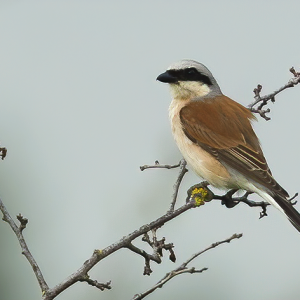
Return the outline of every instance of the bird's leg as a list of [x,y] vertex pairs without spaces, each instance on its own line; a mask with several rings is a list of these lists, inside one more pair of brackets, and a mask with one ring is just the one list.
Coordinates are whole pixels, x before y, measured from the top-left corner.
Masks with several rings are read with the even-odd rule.
[[236,206],[240,201],[236,201],[234,197],[233,199],[233,195],[239,190],[237,189],[232,189],[230,190],[225,194],[223,200],[222,198],[221,204],[226,206],[228,208],[232,208]]

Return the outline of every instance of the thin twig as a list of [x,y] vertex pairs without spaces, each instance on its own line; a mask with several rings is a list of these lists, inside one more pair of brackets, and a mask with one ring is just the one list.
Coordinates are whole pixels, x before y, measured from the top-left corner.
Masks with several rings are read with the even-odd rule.
[[[161,263],[161,259],[159,254],[154,252],[154,254],[149,254],[145,251],[135,246],[130,242],[129,244],[128,242],[127,248],[132,251],[144,257],[146,261],[150,261],[150,260],[154,261],[159,264]],[[144,275],[149,275],[151,274],[145,273],[144,271]]]
[[149,289],[142,293],[134,296],[133,300],[141,300],[154,291],[158,288],[160,288],[170,280],[174,277],[184,273],[201,273],[209,268],[203,268],[199,270],[194,268],[194,267],[188,269],[187,266],[188,264],[200,255],[207,251],[212,249],[224,243],[229,243],[234,239],[238,239],[242,237],[242,234],[233,234],[230,238],[214,243],[210,246],[203,250],[198,252],[193,255],[186,261],[179,266],[179,267],[168,273],[155,285]]
[[111,289],[111,281],[110,281],[106,283],[100,283],[96,280],[92,280],[88,275],[84,275],[80,281],[83,282],[85,282],[92,286],[97,288],[101,290],[102,291],[104,291],[106,289]]
[[217,242],[216,242],[212,244],[208,247],[205,249],[194,254],[178,268],[175,270],[179,270],[185,268],[189,263],[200,255],[207,251],[216,247],[220,245],[225,243],[229,243],[234,239],[238,239],[242,237],[243,236],[242,232],[241,234],[233,234],[231,237],[221,241]]
[[157,161],[155,161],[155,165],[148,165],[140,166],[141,171],[152,168],[161,168],[170,169],[180,167],[180,171],[177,179],[173,187],[174,193],[173,191],[172,201],[168,212],[173,212],[177,198],[180,185],[183,178],[186,172],[188,172],[188,171],[186,167],[187,163],[186,163],[185,159],[181,159],[179,163],[175,165],[162,165]]
[[173,193],[172,200],[168,213],[170,213],[174,211],[175,205],[177,198],[180,185],[184,176],[188,171],[186,167],[187,164],[185,160],[183,158],[179,163],[180,167],[180,171],[177,179],[173,187],[174,192]]
[[160,161],[155,161],[155,165],[146,165],[140,166],[140,170],[143,171],[146,169],[155,168],[160,168],[171,169],[176,168],[180,166],[181,160],[178,164],[172,165],[162,165],[158,162]]
[[201,273],[204,271],[208,270],[208,268],[203,268],[199,270],[198,270],[193,267],[189,269],[185,269],[177,271],[172,271],[166,274],[164,278],[160,280],[157,284],[152,287],[144,292],[140,294],[136,294],[133,298],[132,300],[140,300],[144,298],[155,291],[157,288],[161,288],[170,280],[176,276],[179,275],[186,273],[191,273],[189,274],[197,273]]
[[[255,95],[254,97],[255,101],[254,101],[248,106],[251,112],[261,114],[259,115],[267,121],[271,119],[265,115],[270,112],[270,109],[263,109],[264,106],[268,104],[268,100],[269,101],[275,102],[275,96],[284,90],[288,88],[294,87],[296,85],[300,82],[300,73],[295,71],[294,67],[290,68],[290,72],[295,76],[293,78],[289,80],[290,81],[280,88],[269,94],[264,96],[260,96],[260,93],[262,89],[262,85],[259,84],[253,91]],[[261,104],[256,108],[253,107],[258,104],[259,103]]]
[[144,257],[145,259],[154,261],[159,264],[161,263],[161,259],[159,255],[155,254],[153,255],[149,254],[145,251],[135,246],[130,242],[126,247],[130,250]]
[[3,215],[3,221],[7,222],[10,226],[14,232],[17,237],[22,250],[22,253],[26,258],[32,267],[34,273],[38,281],[40,287],[43,293],[47,292],[49,288],[47,284],[37,263],[33,257],[26,243],[22,232],[24,228],[25,228],[28,221],[28,220],[23,217],[20,215],[17,217],[20,221],[21,225],[18,227],[8,212],[1,199],[0,200],[0,210],[2,211]]

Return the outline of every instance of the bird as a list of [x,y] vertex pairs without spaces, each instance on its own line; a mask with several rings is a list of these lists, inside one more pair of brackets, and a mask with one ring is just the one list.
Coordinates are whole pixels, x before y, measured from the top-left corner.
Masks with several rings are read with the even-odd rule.
[[252,127],[252,123],[256,118],[249,109],[223,94],[215,78],[206,66],[194,60],[185,59],[172,64],[164,73],[157,76],[158,81],[169,84],[172,99],[169,109],[169,115],[173,135],[178,147],[187,163],[197,175],[216,188],[224,190],[233,189],[240,189],[257,194],[284,214],[296,229],[300,232],[300,215],[289,199],[289,195],[285,189],[279,185],[272,175],[260,145],[259,140]]

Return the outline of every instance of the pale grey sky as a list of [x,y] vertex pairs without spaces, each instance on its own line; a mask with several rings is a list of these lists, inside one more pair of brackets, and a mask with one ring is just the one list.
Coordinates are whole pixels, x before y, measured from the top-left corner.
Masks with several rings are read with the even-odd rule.
[[[204,63],[214,74],[224,94],[245,105],[253,100],[253,88],[259,83],[263,85],[263,92],[269,93],[286,83],[291,76],[288,70],[291,66],[300,69],[300,42],[298,35],[300,1],[152,1],[148,3],[140,1],[13,1],[0,2],[0,141],[9,151],[0,168],[0,195],[12,216],[21,212],[30,220],[24,236],[51,287],[81,266],[96,248],[104,248],[140,226],[157,218],[168,209],[174,181],[177,175],[177,170],[149,170],[141,173],[138,166],[156,161],[169,164],[176,163],[182,158],[172,138],[168,117],[169,92],[167,87],[154,79],[173,62],[187,57]],[[151,295],[148,299],[189,299],[299,300],[299,262],[300,235],[276,209],[270,208],[268,217],[258,220],[260,210],[241,205],[230,210],[213,201],[201,208],[190,211],[166,225],[158,233],[174,243],[178,261],[175,265],[165,258],[161,265],[153,265],[153,274],[149,277],[142,276],[143,259],[125,250],[120,251],[94,268],[90,275],[99,282],[112,280],[112,290],[101,292],[83,283],[75,285],[56,299],[62,300],[131,299],[133,295],[152,286],[165,274],[195,252],[235,233],[245,233],[243,238],[207,253],[194,262],[195,267],[209,267],[204,274],[180,276]],[[271,106],[271,122],[259,119],[255,127],[275,178],[292,194],[300,190],[298,174],[299,130],[300,87],[295,87],[279,95],[275,104]],[[40,290],[28,263],[21,254],[17,241],[10,228],[4,223],[0,223],[0,298],[5,300],[28,299],[41,299]],[[186,189],[200,180],[190,171],[184,179],[178,205],[184,202]]]

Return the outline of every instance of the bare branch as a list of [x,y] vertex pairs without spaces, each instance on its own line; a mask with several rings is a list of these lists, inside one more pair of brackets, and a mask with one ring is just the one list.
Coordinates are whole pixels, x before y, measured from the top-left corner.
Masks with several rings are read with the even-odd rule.
[[153,292],[158,288],[160,288],[170,280],[176,276],[186,273],[201,273],[204,271],[208,270],[208,268],[196,269],[194,267],[187,269],[187,265],[196,258],[205,252],[214,248],[224,243],[228,243],[232,241],[234,239],[238,239],[242,237],[242,234],[235,234],[230,237],[230,238],[214,243],[210,246],[203,250],[198,252],[191,256],[188,260],[183,263],[177,268],[170,272],[166,274],[164,278],[163,278],[155,285],[149,289],[142,293],[134,296],[133,300],[140,300],[144,298]]
[[143,275],[150,275],[152,272],[150,265],[150,260],[154,261],[159,264],[161,263],[161,259],[159,254],[156,252],[155,251],[153,255],[147,253],[147,252],[135,246],[131,243],[130,242],[127,246],[127,248],[136,253],[144,257],[145,259],[145,265]]
[[7,149],[3,147],[1,147],[0,150],[0,156],[2,160],[6,157],[7,151]]
[[157,284],[152,287],[144,292],[140,294],[136,294],[133,298],[132,300],[139,300],[144,298],[153,292],[158,288],[162,288],[164,284],[165,284],[170,280],[176,276],[181,274],[188,273],[192,274],[195,273],[201,273],[204,271],[208,270],[208,268],[203,268],[199,270],[196,270],[196,269],[192,267],[193,268],[176,271],[171,271],[171,272],[166,274],[164,278],[160,280]]
[[[159,264],[161,263],[161,259],[159,254],[155,253],[153,255],[149,254],[145,251],[135,246],[131,243],[129,243],[126,247],[130,250],[142,256],[147,260],[151,260],[154,261]],[[149,275],[148,273],[147,275]]]
[[145,259],[145,264],[144,271],[143,275],[150,275],[152,272],[150,264],[150,261],[154,261],[159,264],[162,262],[161,257],[163,257],[163,250],[168,251],[169,253],[169,259],[173,262],[177,261],[176,260],[176,256],[173,250],[174,246],[172,242],[167,244],[166,245],[165,240],[164,236],[161,240],[158,240],[156,236],[156,232],[158,228],[155,228],[151,230],[152,234],[152,240],[150,237],[148,233],[144,233],[142,240],[142,241],[147,242],[147,243],[153,250],[153,255],[149,254],[145,251],[135,246],[131,243],[127,244],[127,248],[136,253],[144,257]]
[[93,254],[80,268],[67,278],[53,288],[49,289],[44,296],[44,300],[52,300],[63,291],[75,283],[82,280],[82,274],[87,274],[91,268],[97,264],[97,263],[111,254],[122,248],[128,248],[129,243],[136,238],[153,229],[161,226],[167,222],[173,219],[184,212],[194,207],[195,207],[195,201],[192,200],[171,213],[167,213],[156,220],[150,223],[143,226],[119,240],[119,241],[101,250],[95,250]]
[[[153,254],[149,254],[145,251],[135,246],[130,242],[127,246],[127,248],[136,253],[144,257],[145,259],[144,275],[150,275],[152,272],[150,265],[151,260],[157,263],[161,263],[161,258],[163,255],[163,250],[166,250],[170,252],[170,256],[169,257],[171,261],[175,262],[176,258],[175,254],[173,250],[173,243],[165,244],[165,238],[161,239],[162,240],[157,240],[156,235],[156,230],[159,228],[154,228],[150,231],[152,231],[152,242],[148,234],[149,233],[145,233],[143,237],[143,241],[147,242],[153,250]],[[159,165],[158,161],[155,162],[156,166],[147,166],[141,167],[141,170],[152,167],[155,168],[155,167],[171,169],[179,166],[180,168],[179,174],[175,183],[173,187],[174,191],[170,208],[167,214],[174,212],[174,209],[177,198],[180,185],[185,174],[188,170],[186,168],[186,162],[183,158],[179,163],[179,164],[171,166],[169,165]]]
[[[259,84],[253,91],[255,95],[254,97],[255,101],[253,102],[248,106],[251,112],[261,114],[259,115],[267,121],[271,119],[265,115],[270,112],[270,109],[263,109],[264,106],[268,104],[268,100],[269,101],[275,102],[275,96],[284,90],[288,88],[294,87],[296,85],[300,82],[300,73],[295,71],[294,67],[290,68],[290,72],[294,75],[294,78],[290,79],[289,82],[280,88],[274,91],[274,92],[264,96],[261,96],[260,93],[262,89],[262,85]],[[254,106],[258,104],[259,103],[260,103],[258,107],[254,109]]]
[[35,274],[42,292],[43,293],[47,292],[49,288],[47,284],[37,263],[33,257],[26,243],[22,232],[26,226],[28,222],[28,220],[19,214],[17,217],[20,222],[20,227],[18,227],[8,212],[1,199],[0,200],[0,210],[2,211],[3,215],[3,221],[7,222],[10,226],[14,232],[17,237],[21,247],[22,251],[22,253],[26,258],[32,267],[34,274]]
[[233,234],[231,237],[221,241],[217,242],[214,243],[205,249],[196,253],[190,258],[185,262],[178,268],[176,270],[184,269],[189,263],[200,255],[207,251],[216,247],[220,245],[225,243],[229,243],[234,239],[238,239],[242,237],[243,236],[242,232],[241,234]]
[[101,290],[102,291],[104,291],[106,289],[111,289],[111,281],[110,281],[106,283],[99,283],[98,281],[90,279],[91,278],[87,275],[83,276],[80,280],[82,282],[86,282],[90,285],[95,287]]
[[180,185],[184,176],[188,171],[186,167],[187,164],[185,160],[183,158],[179,163],[180,167],[180,171],[177,179],[173,187],[174,192],[172,197],[172,201],[168,212],[170,213],[174,211],[175,205],[177,198]]
[[156,165],[148,165],[140,166],[140,170],[143,171],[146,169],[155,168],[160,168],[171,169],[179,167],[181,163],[181,160],[178,164],[174,165],[161,165],[156,159],[155,164]]
[[[23,236],[22,232],[26,227],[28,220],[21,215],[16,216],[20,222],[20,226],[18,227],[11,217],[0,199],[0,208],[3,213],[3,220],[9,224],[17,236],[22,249],[22,252],[31,264],[40,286],[42,290],[44,300],[48,300],[53,299],[63,291],[72,285],[77,282],[84,281],[101,289],[103,285],[89,279],[88,275],[87,275],[90,269],[104,258],[122,248],[127,248],[145,257],[147,267],[148,264],[149,272],[151,271],[149,263],[150,259],[157,262],[160,262],[160,257],[162,254],[162,248],[170,252],[170,259],[175,261],[175,255],[172,249],[173,244],[165,244],[164,239],[157,241],[155,235],[155,246],[156,256],[148,254],[144,251],[132,245],[132,241],[141,235],[145,234],[151,230],[155,230],[174,218],[188,210],[196,206],[194,200],[192,200],[178,208],[177,210],[169,211],[164,215],[149,224],[143,226],[111,245],[102,250],[95,250],[92,256],[76,271],[56,286],[50,289],[45,281],[41,272],[36,262],[30,252]],[[177,199],[177,194],[180,183],[184,174],[187,170],[185,168],[186,163],[183,159],[179,164],[180,168],[180,172],[178,177],[176,186],[177,188],[173,197]]]
[[182,180],[186,172],[188,172],[187,168],[186,167],[187,164],[185,160],[183,159],[181,159],[179,163],[175,165],[162,165],[157,161],[155,161],[155,165],[148,165],[140,166],[141,171],[152,168],[161,168],[170,169],[180,167],[180,171],[177,179],[173,187],[174,192],[172,197],[172,201],[170,206],[169,211],[170,212],[174,211],[175,204],[177,199],[179,188]]

